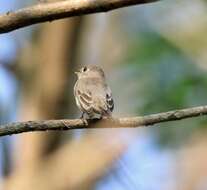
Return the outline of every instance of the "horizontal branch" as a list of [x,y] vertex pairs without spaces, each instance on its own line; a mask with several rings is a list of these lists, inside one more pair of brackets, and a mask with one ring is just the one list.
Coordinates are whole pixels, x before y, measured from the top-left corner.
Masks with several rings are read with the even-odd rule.
[[88,14],[101,12],[105,12],[123,7],[141,4],[159,1],[157,0],[64,0],[62,1],[54,2],[42,3],[21,9],[14,12],[10,11],[5,14],[0,15],[0,33],[4,33],[8,32],[24,27],[34,24],[49,21],[51,21],[68,17],[77,16]]
[[153,125],[159,123],[171,121],[178,120],[205,115],[207,115],[207,105],[201,106],[192,108],[177,110],[166,112],[137,117],[121,118],[116,118],[104,119],[97,121],[86,121],[79,119],[72,119],[54,120],[38,121],[34,121],[18,122],[4,125],[0,125],[0,136],[4,136],[9,135],[21,133],[25,132],[40,131],[67,130],[89,128],[116,128],[127,127],[132,128],[136,127]]

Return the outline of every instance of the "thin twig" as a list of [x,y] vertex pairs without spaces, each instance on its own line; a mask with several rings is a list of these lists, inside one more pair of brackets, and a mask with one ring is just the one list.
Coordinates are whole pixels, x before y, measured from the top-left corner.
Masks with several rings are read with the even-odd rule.
[[4,33],[8,32],[24,27],[38,23],[60,19],[70,17],[101,12],[105,12],[123,7],[135,5],[147,3],[159,1],[160,0],[64,0],[64,1],[41,3],[12,12],[13,11],[8,11],[7,13],[0,15],[0,33]]
[[121,118],[117,118],[103,119],[99,121],[84,121],[80,119],[70,119],[56,120],[36,121],[32,121],[20,122],[12,123],[0,126],[0,136],[4,136],[26,132],[38,131],[61,130],[67,130],[89,128],[117,128],[126,127],[131,128],[145,126],[153,125],[159,123],[171,121],[178,120],[206,115],[207,115],[207,105],[202,106],[185,109],[177,110],[155,114],[137,117]]

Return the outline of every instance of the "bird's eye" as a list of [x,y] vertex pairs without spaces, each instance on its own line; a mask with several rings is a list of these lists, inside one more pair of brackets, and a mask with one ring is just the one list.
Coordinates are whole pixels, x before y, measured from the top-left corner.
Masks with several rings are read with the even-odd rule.
[[85,72],[87,71],[87,67],[83,67],[82,71]]

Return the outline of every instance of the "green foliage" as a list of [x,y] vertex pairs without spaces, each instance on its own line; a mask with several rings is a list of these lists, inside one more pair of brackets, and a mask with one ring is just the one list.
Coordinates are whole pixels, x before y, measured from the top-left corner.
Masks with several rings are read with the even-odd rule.
[[[131,82],[132,80],[136,85],[136,98],[142,103],[138,103],[137,112],[143,114],[155,113],[159,112],[205,104],[206,104],[207,90],[207,77],[206,72],[201,69],[180,50],[158,34],[154,32],[148,33],[140,33],[138,37],[133,41],[127,54],[124,67],[130,71]],[[191,133],[194,129],[205,125],[203,118],[198,118],[178,122],[174,122],[160,125],[171,126],[166,128],[165,127],[151,129],[159,136],[159,141],[163,144],[174,144],[180,142],[183,136]]]

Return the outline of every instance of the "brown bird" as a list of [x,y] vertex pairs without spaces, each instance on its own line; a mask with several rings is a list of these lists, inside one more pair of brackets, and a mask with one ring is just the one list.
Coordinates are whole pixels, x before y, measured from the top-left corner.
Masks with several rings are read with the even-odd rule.
[[79,70],[81,71],[75,72],[78,77],[78,79],[74,87],[74,94],[77,106],[82,111],[82,115],[81,118],[84,118],[84,115],[86,115],[88,120],[89,119],[99,119],[103,117],[111,117],[113,109],[114,109],[114,102],[113,100],[111,91],[109,87],[106,82],[105,76],[103,70],[98,66],[84,66],[84,67]]

